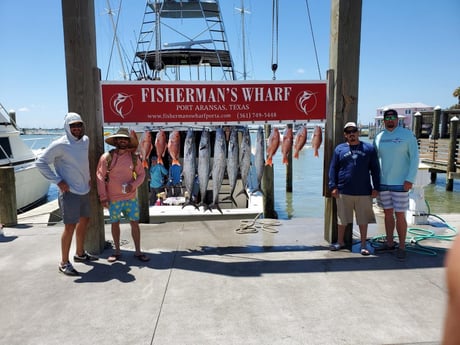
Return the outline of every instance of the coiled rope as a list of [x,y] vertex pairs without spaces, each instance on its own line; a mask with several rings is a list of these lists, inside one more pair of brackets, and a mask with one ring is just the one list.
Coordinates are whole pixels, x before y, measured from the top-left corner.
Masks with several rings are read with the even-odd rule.
[[264,231],[270,233],[279,233],[278,229],[276,227],[280,226],[281,222],[275,219],[265,218],[263,219],[259,219],[263,213],[259,213],[254,219],[250,220],[240,220],[240,224],[239,228],[235,229],[235,232],[239,234],[257,233],[260,231]]

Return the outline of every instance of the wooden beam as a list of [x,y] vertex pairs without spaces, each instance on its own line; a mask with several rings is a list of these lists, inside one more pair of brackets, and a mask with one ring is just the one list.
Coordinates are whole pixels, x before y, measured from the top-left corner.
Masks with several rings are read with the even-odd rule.
[[[333,150],[337,144],[341,143],[344,139],[343,132],[343,127],[345,123],[350,121],[357,122],[359,72],[360,44],[361,30],[362,0],[331,0],[331,7],[330,57],[330,69],[334,70],[333,92],[332,96],[334,100],[332,112],[332,123],[327,125],[327,130],[333,131],[332,142],[328,147],[324,147],[325,150]],[[329,240],[336,237],[337,227],[331,228],[330,225],[334,224],[333,218],[337,217],[336,210],[332,207],[333,213],[329,207],[325,210],[325,239]],[[345,242],[349,247],[351,245],[352,235],[352,226],[348,226],[345,235]],[[325,161],[323,179],[327,181],[327,173],[330,162]],[[332,152],[325,153],[325,157],[332,157]]]
[[[77,0],[62,0],[62,10],[64,34],[68,103],[68,110],[79,113],[84,121],[86,133],[90,139],[89,158],[91,177],[91,186],[90,199],[92,212],[85,240],[85,248],[89,251],[95,253],[101,253],[105,245],[105,237],[103,209],[98,200],[95,172],[98,160],[103,151],[103,130],[100,88],[100,72],[97,67],[95,22],[94,11],[94,0],[81,1]],[[64,114],[57,115],[63,118]]]

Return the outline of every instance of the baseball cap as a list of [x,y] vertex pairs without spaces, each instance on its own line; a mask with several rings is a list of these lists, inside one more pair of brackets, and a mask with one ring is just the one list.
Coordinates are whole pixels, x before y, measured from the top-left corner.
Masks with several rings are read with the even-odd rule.
[[83,122],[80,115],[77,113],[73,112],[68,112],[65,118],[65,120],[70,126],[70,124],[79,123],[83,123]]
[[388,110],[385,110],[383,115],[384,119],[386,117],[398,117],[398,114],[396,110],[392,109],[387,109]]
[[357,126],[355,122],[347,122],[344,127],[344,130],[348,128],[349,127],[357,128]]

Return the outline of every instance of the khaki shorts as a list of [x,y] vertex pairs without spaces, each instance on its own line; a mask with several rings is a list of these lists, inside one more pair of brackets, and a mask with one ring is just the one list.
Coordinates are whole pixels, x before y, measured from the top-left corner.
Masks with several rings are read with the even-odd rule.
[[356,224],[361,225],[372,223],[376,223],[375,215],[373,210],[372,199],[370,195],[359,196],[351,195],[339,194],[339,197],[336,199],[337,207],[338,225],[347,225],[353,222],[353,211],[356,217]]

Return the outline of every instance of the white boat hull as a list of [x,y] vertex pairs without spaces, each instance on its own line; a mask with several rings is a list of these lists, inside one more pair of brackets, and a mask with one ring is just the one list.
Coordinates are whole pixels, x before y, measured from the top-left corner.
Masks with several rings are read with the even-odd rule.
[[10,113],[0,104],[0,166],[5,167],[14,167],[14,178],[16,197],[16,208],[19,213],[24,209],[36,206],[47,197],[50,185],[50,181],[46,180],[35,165],[35,162],[40,152],[32,150],[22,139],[19,131],[10,117]]
[[47,197],[50,185],[50,182],[46,179],[43,176],[35,166],[34,163],[26,163],[15,168],[16,201],[17,205],[17,210],[20,211],[25,208],[29,208],[39,204],[44,201]]

